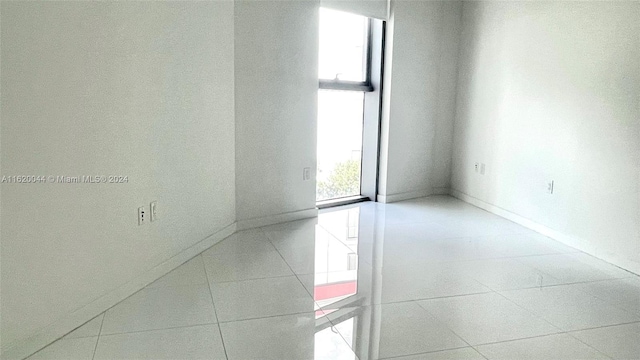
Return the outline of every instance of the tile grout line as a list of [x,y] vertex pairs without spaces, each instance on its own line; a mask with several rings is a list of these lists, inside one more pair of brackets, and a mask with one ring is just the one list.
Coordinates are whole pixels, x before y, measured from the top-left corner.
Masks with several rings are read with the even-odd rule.
[[[273,243],[270,236],[260,228],[260,229],[266,238],[276,250],[282,259],[299,282],[308,294],[310,295],[313,302],[317,308],[313,310],[314,314],[317,310],[325,312],[322,308],[315,300],[314,293],[309,290],[304,284],[298,275],[309,275],[313,276],[315,281],[315,273],[311,274],[296,274],[293,270],[280,251]],[[346,343],[346,339],[340,334],[340,335]],[[333,325],[333,323],[329,318],[329,322]],[[319,226],[317,223],[315,226]]]
[[[295,277],[308,295],[310,296],[313,302],[318,308],[321,312],[322,310],[319,305],[315,301],[313,295],[306,287],[297,274],[293,270],[280,251],[275,245],[268,234],[261,228],[257,228],[256,230],[260,231],[263,237],[265,238],[278,254],[283,261],[287,266],[291,272],[291,274],[276,276],[260,278],[251,279],[235,280],[216,282],[217,283],[240,282],[255,280],[271,279],[274,278]],[[308,311],[291,313],[276,315],[243,319],[232,320],[228,321],[220,321],[218,318],[218,324],[220,329],[220,324],[225,323],[254,320],[271,318],[273,317],[295,315],[310,313],[314,314],[317,310],[315,309]],[[313,274],[299,274],[302,275],[315,275]],[[346,342],[346,340],[342,339]]]
[[[582,281],[538,286],[533,286],[517,288],[512,288],[501,290],[494,290],[497,291],[512,291],[529,289],[557,287],[562,286],[584,284],[588,284],[600,282],[615,281],[620,281],[630,278],[609,278],[611,279],[606,279]],[[250,278],[238,280],[210,281],[215,284],[218,284],[259,280],[294,276],[303,275],[311,276],[316,274],[310,273],[305,273],[297,274],[292,270],[293,276],[292,274],[271,276],[265,277]],[[151,290],[165,287],[182,287],[204,285],[204,284],[176,285],[171,285],[146,287]],[[339,273],[344,271],[335,270],[335,271],[322,272],[325,274]],[[480,284],[488,288],[493,289],[476,279],[472,279]],[[280,256],[284,260],[281,253],[276,249]],[[446,297],[459,296],[457,295],[452,295]],[[291,268],[285,259],[285,261],[291,270]],[[367,265],[372,266],[365,261],[364,261]],[[432,298],[424,298],[428,300]],[[412,300],[404,300],[408,302]],[[464,295],[471,295],[469,294],[461,294]],[[470,261],[476,261],[475,259]],[[545,274],[545,275],[552,276],[547,274]]]
[[[542,335],[522,338],[495,342],[479,344],[475,346],[480,346],[493,345],[519,341],[539,338],[546,337],[562,335],[567,335],[594,350],[598,353],[603,355],[608,358],[613,359],[606,354],[592,346],[581,340],[572,335],[569,331],[565,331],[565,332],[549,334]],[[480,353],[484,356],[479,350],[474,348],[474,349]],[[581,329],[577,331],[582,331]]]
[[[594,256],[582,251],[577,251],[575,252],[563,252],[551,254],[542,254],[521,256],[517,256],[514,258],[520,258],[550,256],[570,256],[574,258],[578,255],[582,254],[594,259],[597,261],[603,262],[605,266],[611,267],[620,272],[625,273],[625,276],[619,277],[614,276],[610,274],[610,270],[605,270],[599,267],[594,264],[590,264],[577,259],[580,263],[609,276],[613,277],[609,279],[591,280],[586,281],[589,282],[606,280],[615,279],[625,279],[640,276],[640,274],[636,274],[630,271],[600,259]],[[544,271],[540,269],[536,268],[538,270],[544,273]],[[558,241],[551,239],[554,241],[559,243]],[[530,266],[535,268],[535,266],[529,265]]]
[[[567,332],[566,335],[567,335],[579,342],[594,350],[598,353],[601,354],[607,358],[614,360],[613,359],[615,358],[612,357],[588,343],[578,338],[569,332]],[[578,330],[581,331],[583,330]]]
[[289,277],[290,277],[296,274],[289,274],[285,275],[281,275],[265,277],[251,278],[236,280],[216,281],[211,281],[211,283],[218,284],[232,283],[239,282],[243,282],[257,280],[262,280],[278,278]]
[[[594,330],[611,327],[621,326],[626,325],[640,323],[640,321],[631,322],[611,325],[606,325],[597,327],[589,328],[574,330],[563,330],[552,324],[550,324],[560,330],[560,332],[519,338],[493,342],[483,343],[478,344],[469,346],[473,347],[476,351],[481,352],[474,348],[477,346],[492,345],[518,341],[538,338],[545,337],[561,335],[566,335],[570,336],[575,339],[601,353],[601,351],[584,342],[578,338],[572,335],[571,333],[576,332]],[[609,356],[603,353],[604,356]]]
[[505,299],[509,302],[515,305],[530,315],[548,324],[554,328],[560,331],[560,333],[566,333],[566,331],[555,325],[535,312],[531,310],[527,309],[523,306],[517,303],[499,292],[496,291],[495,293]]
[[[509,290],[496,291],[494,292],[503,297],[521,308],[526,311],[546,322],[556,328],[560,330],[564,333],[587,330],[599,329],[599,328],[623,325],[636,323],[640,323],[640,316],[636,316],[635,313],[620,307],[613,303],[607,300],[598,297],[582,289],[579,288],[576,290],[584,295],[593,297],[593,298],[601,301],[605,304],[613,307],[630,315],[635,315],[637,320],[615,324],[604,325],[588,328],[573,330],[565,330],[553,324],[549,321],[536,312],[532,310],[527,309],[522,306],[504,295],[500,292],[506,292],[515,291],[536,289],[536,287],[532,288]],[[561,285],[553,285],[544,287],[540,287],[540,289],[548,287],[559,286],[571,286],[577,284],[563,284]]]
[[[92,320],[92,319],[77,327],[64,335],[49,343],[43,347],[33,352],[26,356],[23,360],[27,360],[36,354],[48,348],[54,344],[59,342],[63,340],[77,339],[81,339],[94,338],[94,337],[99,338],[99,333],[95,335],[80,336],[75,338],[67,338],[67,335],[71,334],[76,330],[82,327]],[[95,350],[97,346],[97,338],[96,340],[96,344],[94,348],[94,356],[95,354]],[[104,316],[101,323],[100,332],[102,325],[103,320],[104,322]],[[101,315],[99,313],[96,317]]]
[[218,323],[211,322],[209,323],[205,323],[188,325],[172,326],[159,328],[155,328],[142,330],[137,330],[121,332],[105,334],[102,334],[101,337],[107,337],[120,335],[133,334],[148,332],[162,331],[169,330],[197,327],[216,325]]
[[505,340],[501,341],[492,342],[477,344],[474,346],[483,346],[500,344],[525,340],[534,339],[553,336],[564,335],[569,335],[568,332],[563,331],[563,332],[547,334],[533,336],[529,336],[521,338]]
[[216,325],[220,336],[223,349],[226,359],[228,359],[227,351],[222,333],[217,311],[211,287],[211,283],[209,279],[208,273],[202,255],[199,255],[201,264],[207,280],[207,285],[208,287],[216,321]]
[[[278,248],[273,243],[270,237],[261,229],[264,235],[271,244],[276,250],[282,259],[287,265],[298,281],[310,296],[317,309],[313,311],[314,317],[315,319],[315,314],[318,310],[324,313],[324,311],[320,305],[315,301],[314,293],[311,292],[304,284],[297,274],[293,270],[289,264],[283,256]],[[357,357],[357,355],[340,331],[336,328],[335,330],[347,346]],[[328,314],[326,314],[327,318],[332,329],[336,327],[334,323],[328,316]],[[313,274],[299,274],[302,275],[309,275],[313,276],[315,282],[315,273]],[[321,226],[317,224],[313,226]]]
[[[382,358],[379,360],[392,360],[406,357],[413,356],[429,354],[435,354],[445,352],[471,348],[473,349],[473,347],[469,345],[470,346],[457,347],[431,351],[414,353],[408,354],[396,355]],[[486,357],[478,352],[483,358],[487,359]]]
[[640,324],[640,320],[635,320],[637,321],[626,322],[617,324],[605,325],[594,327],[580,329],[574,330],[569,330],[565,332],[569,334],[571,334],[569,333],[584,331],[596,330],[600,329],[613,327],[620,326],[635,324]]
[[236,322],[250,321],[259,320],[269,319],[279,317],[298,315],[307,314],[315,314],[315,310],[308,310],[306,311],[301,311],[297,312],[266,316],[247,318],[232,320],[228,320],[220,321],[219,324],[226,324]]
[[[286,260],[280,251],[275,245],[268,234],[261,228],[259,229],[263,234],[269,242],[276,250],[281,258],[285,263],[292,273],[296,278],[300,284],[304,289],[310,296],[313,302],[318,309],[318,310],[323,311],[319,304],[315,300],[314,293],[309,290],[304,284],[298,275],[309,275],[313,276],[315,281],[315,273],[311,274],[296,274],[294,270]],[[314,315],[317,310],[314,309]],[[330,321],[329,319],[330,323],[333,323]]]
[[[527,313],[545,322],[551,326],[560,331],[555,333],[538,335],[534,336],[520,338],[487,343],[476,344],[474,345],[469,344],[469,346],[486,358],[480,351],[476,349],[477,346],[481,346],[485,345],[494,344],[535,338],[563,334],[567,334],[567,332],[560,328],[548,322],[547,320],[540,317],[536,314],[524,308],[518,304],[507,298],[503,295],[495,291],[490,292],[495,293],[520,308]],[[436,316],[423,307],[416,301],[417,305],[426,311],[431,315],[440,321]],[[467,343],[467,341],[465,340],[447,326],[445,325],[447,328]],[[473,295],[483,295],[481,294],[470,294]],[[483,293],[486,294],[491,294],[489,293]]]
[[94,359],[96,354],[102,331],[102,329],[106,315],[106,310],[103,314],[101,321],[100,327],[98,333],[95,346],[94,345],[94,350],[92,356],[92,360]]
[[[584,286],[578,287],[575,285],[587,285],[593,282],[577,282],[579,283],[561,284],[543,286],[539,288],[548,288],[564,286],[569,286],[576,287],[576,291],[593,298],[601,301],[607,305],[611,306],[631,315],[636,315],[636,312],[627,309],[622,307],[622,303],[616,302],[599,295],[593,293],[585,289]],[[622,281],[625,279],[610,279],[606,280],[599,280],[595,282],[598,282]],[[631,322],[636,322],[640,321],[640,316],[635,316],[639,319]],[[514,289],[515,290],[502,290],[505,291],[516,291],[521,289]],[[527,289],[522,289],[523,290],[529,290]]]
[[[441,324],[443,327],[447,329],[457,337],[460,339],[475,351],[480,354],[483,358],[488,359],[479,350],[475,348],[475,346],[470,343],[460,335],[441,320],[434,314],[432,313],[427,309],[423,307],[416,301],[414,301],[415,305],[417,305],[417,306],[428,314]],[[491,291],[494,292],[495,294],[495,291]]]
[[[291,266],[286,260],[280,251],[275,245],[271,239],[262,228],[258,228],[263,234],[267,240],[276,250],[280,257],[284,262],[287,266],[291,272],[296,278],[300,284],[311,297],[312,301],[313,299],[314,304],[318,305],[315,301],[314,294],[307,289],[307,288],[297,274],[293,270]],[[315,273],[311,274],[299,274],[302,275],[313,275],[315,280]],[[317,307],[321,310],[319,306]],[[288,275],[286,276],[290,276],[292,275]],[[315,258],[314,261],[315,263]]]

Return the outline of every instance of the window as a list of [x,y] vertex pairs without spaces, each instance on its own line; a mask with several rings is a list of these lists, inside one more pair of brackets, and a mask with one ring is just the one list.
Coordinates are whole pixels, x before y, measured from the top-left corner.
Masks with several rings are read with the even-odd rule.
[[[372,57],[381,61],[382,51],[381,35],[375,38],[374,20],[362,16],[321,8],[320,17],[318,119],[318,152],[317,189],[316,198],[318,202],[349,197],[361,197],[366,191],[368,197],[375,197],[375,179],[377,172],[377,144],[379,104],[379,85],[376,89],[373,79],[380,79],[380,65],[372,67]],[[367,114],[374,114],[372,121],[375,131],[367,131]],[[375,150],[367,150],[370,146],[371,141],[367,141],[367,134],[373,137]],[[378,21],[379,33],[382,34],[382,22]],[[375,168],[366,172],[363,165],[371,168],[371,163]],[[373,190],[364,191],[364,187],[370,188],[373,182]],[[375,68],[379,70],[377,74],[371,71]],[[374,112],[366,110],[374,107]],[[372,55],[377,50],[378,56]]]
[[369,22],[367,17],[326,9],[320,9],[320,37],[319,60],[319,80],[330,88],[331,81],[340,82],[358,82],[363,83],[368,81],[367,61],[368,57],[368,42]]

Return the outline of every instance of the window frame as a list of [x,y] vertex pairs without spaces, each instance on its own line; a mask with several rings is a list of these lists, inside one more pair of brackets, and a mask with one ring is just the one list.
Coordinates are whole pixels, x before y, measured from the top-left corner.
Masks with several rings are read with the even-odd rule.
[[368,92],[372,92],[375,90],[372,84],[371,79],[372,51],[372,18],[367,18],[367,28],[366,32],[367,36],[366,44],[365,63],[365,81],[350,81],[335,79],[330,80],[326,79],[319,79],[319,89],[326,90],[353,91]]
[[355,81],[319,79],[319,90],[353,91],[362,92],[364,96],[362,147],[360,174],[360,194],[332,199],[324,200],[316,200],[316,207],[322,209],[364,201],[378,201],[378,194],[380,159],[382,100],[384,69],[386,21],[372,18],[368,18],[367,24],[366,65],[365,80],[360,82]]

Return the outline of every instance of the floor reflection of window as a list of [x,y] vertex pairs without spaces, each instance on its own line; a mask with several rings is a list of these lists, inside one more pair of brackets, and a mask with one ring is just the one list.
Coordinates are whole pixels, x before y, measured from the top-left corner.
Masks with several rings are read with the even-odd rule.
[[344,339],[350,347],[353,347],[354,343],[353,342],[355,319],[356,318],[352,317],[340,323],[335,326],[336,330],[338,330]]
[[353,241],[353,240],[357,241],[359,231],[359,208],[350,209],[347,213],[347,241]]
[[336,302],[356,294],[357,292],[357,279],[358,261],[356,253],[319,225],[316,230],[314,298],[319,306],[323,308]]
[[347,266],[347,270],[357,270],[357,254],[355,253],[349,253],[347,257],[348,264]]
[[[315,333],[314,355],[315,359],[355,360],[357,358],[351,348],[351,342],[345,340],[340,332],[336,328],[329,327]],[[350,319],[351,323],[353,325],[353,319]],[[351,324],[351,330],[353,327]]]

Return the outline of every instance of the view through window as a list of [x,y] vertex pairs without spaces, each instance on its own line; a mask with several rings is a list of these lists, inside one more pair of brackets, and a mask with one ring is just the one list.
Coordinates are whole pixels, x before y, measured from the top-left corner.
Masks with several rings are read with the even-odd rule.
[[368,53],[369,19],[365,17],[322,8],[320,12],[320,34],[319,69],[320,89],[318,95],[318,142],[317,191],[316,197],[317,201],[360,195],[363,121],[364,107],[364,93],[369,86]]

